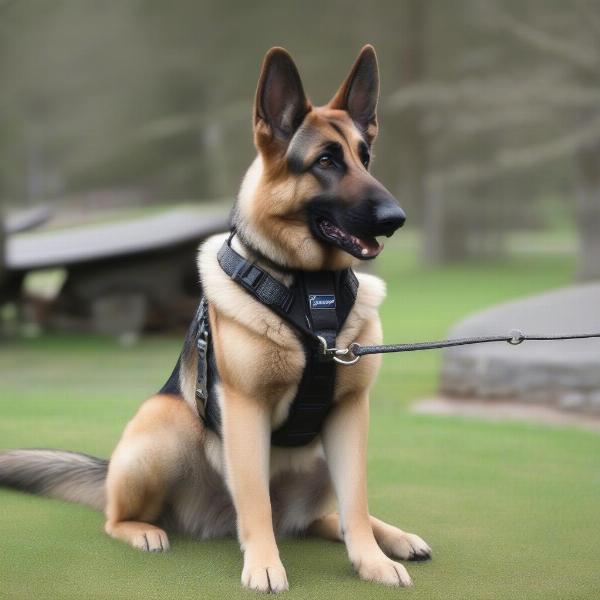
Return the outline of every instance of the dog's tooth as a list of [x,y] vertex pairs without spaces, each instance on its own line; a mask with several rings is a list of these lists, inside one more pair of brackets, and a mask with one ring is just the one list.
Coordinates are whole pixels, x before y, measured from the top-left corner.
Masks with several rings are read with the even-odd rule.
[[368,253],[368,252],[367,248],[362,248],[361,253],[363,255],[367,255]]

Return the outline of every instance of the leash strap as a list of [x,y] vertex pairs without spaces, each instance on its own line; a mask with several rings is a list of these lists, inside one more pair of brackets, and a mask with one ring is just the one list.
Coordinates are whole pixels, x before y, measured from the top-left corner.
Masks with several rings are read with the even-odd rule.
[[357,343],[351,344],[347,350],[337,351],[340,355],[349,353],[355,357],[372,354],[395,353],[435,349],[484,343],[503,342],[516,346],[525,341],[553,341],[583,339],[600,338],[600,332],[575,334],[541,335],[528,335],[519,330],[512,330],[506,335],[487,336],[453,339],[430,342],[425,342],[398,344],[363,346]]

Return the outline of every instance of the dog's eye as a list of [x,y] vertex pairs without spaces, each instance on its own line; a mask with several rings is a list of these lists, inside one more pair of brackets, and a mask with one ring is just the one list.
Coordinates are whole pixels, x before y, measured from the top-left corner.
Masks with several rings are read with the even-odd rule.
[[329,168],[335,165],[332,156],[329,154],[323,154],[316,161],[319,166],[325,168]]
[[370,162],[370,155],[368,147],[362,141],[358,147],[358,153],[361,161],[365,168],[368,169]]

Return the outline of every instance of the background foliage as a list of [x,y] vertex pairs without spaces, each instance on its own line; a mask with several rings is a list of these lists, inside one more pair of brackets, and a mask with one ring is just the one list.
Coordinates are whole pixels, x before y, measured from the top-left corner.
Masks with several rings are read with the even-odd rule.
[[378,0],[369,3],[206,0],[96,2],[92,0],[12,1],[0,2],[0,199],[13,206],[70,199],[73,205],[88,207],[215,198],[231,199],[251,158],[250,109],[261,58],[270,45],[284,45],[296,57],[314,102],[323,103],[332,95],[362,44],[372,41],[379,52],[383,82],[380,112],[382,131],[377,148],[376,173],[394,190],[409,213],[410,222],[424,229],[422,260],[432,264],[475,256],[496,257],[506,251],[506,231],[577,225],[581,242],[580,277],[600,277],[600,243],[594,234],[600,227],[600,81],[600,5],[591,0],[459,0]]

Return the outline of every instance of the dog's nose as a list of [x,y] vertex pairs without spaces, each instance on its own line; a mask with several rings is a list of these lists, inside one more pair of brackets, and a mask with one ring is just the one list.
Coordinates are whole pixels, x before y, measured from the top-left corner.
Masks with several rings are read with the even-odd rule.
[[384,235],[389,237],[406,222],[406,216],[404,212],[394,199],[388,198],[376,203],[375,209],[376,235]]

